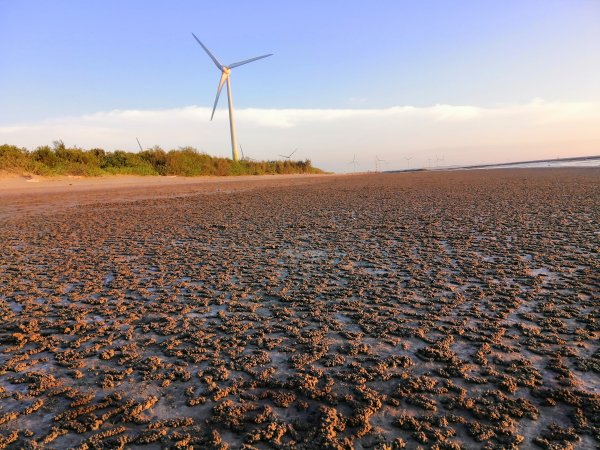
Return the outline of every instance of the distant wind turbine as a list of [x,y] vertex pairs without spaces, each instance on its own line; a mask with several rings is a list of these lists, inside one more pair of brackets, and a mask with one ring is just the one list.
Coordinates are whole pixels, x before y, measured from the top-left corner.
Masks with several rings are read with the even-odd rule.
[[228,104],[230,127],[232,155],[234,161],[238,161],[237,145],[234,121],[233,107],[231,91],[230,75],[231,69],[272,55],[273,54],[268,54],[233,63],[226,66],[221,64],[202,42],[201,42],[193,32],[192,34],[195,39],[205,51],[219,70],[221,71],[221,77],[218,85],[217,92],[211,116],[211,120],[213,119],[215,111],[223,85],[227,83]]
[[353,160],[349,162],[349,164],[353,164],[354,166],[354,172],[356,172],[357,161],[356,160],[356,155],[354,154]]
[[242,156],[242,161],[246,161],[250,162],[255,160],[249,157],[245,157],[243,149],[241,145],[239,145]]
[[375,157],[376,159],[376,172],[382,171],[381,170],[381,164],[382,162],[386,162],[385,160],[381,159],[376,155]]
[[411,156],[409,157],[408,157],[403,158],[407,160],[407,170],[410,170],[410,160],[415,156]]
[[288,155],[284,155],[280,154],[278,155],[286,159],[290,160],[292,156],[296,153],[298,149],[296,148],[295,150]]
[[136,136],[136,140],[140,149],[140,151],[144,151],[143,150],[142,146],[138,138]]

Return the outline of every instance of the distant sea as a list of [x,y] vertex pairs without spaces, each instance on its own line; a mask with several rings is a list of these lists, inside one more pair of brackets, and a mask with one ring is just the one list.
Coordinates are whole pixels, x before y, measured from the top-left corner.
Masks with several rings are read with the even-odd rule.
[[598,156],[581,157],[550,160],[529,161],[509,163],[473,165],[471,166],[446,166],[411,169],[413,170],[404,169],[387,171],[386,173],[419,172],[423,171],[474,170],[524,168],[563,168],[572,167],[587,168],[600,167],[600,155]]
[[562,159],[533,162],[528,162],[509,164],[492,165],[479,167],[475,169],[488,169],[511,168],[551,168],[574,167],[600,167],[600,156],[597,157],[586,159],[568,160],[570,159],[560,160]]

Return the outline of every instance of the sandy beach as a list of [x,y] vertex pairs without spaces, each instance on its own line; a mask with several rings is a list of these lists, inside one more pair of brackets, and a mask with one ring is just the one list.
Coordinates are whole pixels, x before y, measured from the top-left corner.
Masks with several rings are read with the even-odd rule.
[[275,175],[253,176],[197,177],[158,176],[128,176],[78,177],[70,176],[62,177],[16,176],[0,174],[0,218],[28,211],[36,211],[40,212],[50,209],[70,207],[101,202],[127,202],[144,199],[183,196],[204,193],[228,193],[263,187],[270,187],[311,183],[329,175]]
[[232,184],[248,182],[268,182],[306,178],[322,177],[327,175],[294,175],[235,176],[215,177],[190,177],[168,176],[131,176],[123,175],[92,177],[66,176],[54,177],[4,175],[0,174],[0,195],[32,192],[83,191],[111,189],[120,189],[126,193],[137,187],[144,188],[151,187],[180,186],[184,185],[191,186],[221,184]]
[[0,179],[0,448],[151,448],[512,449],[594,449],[600,445],[600,168],[565,168],[380,174],[206,178],[126,177],[29,181],[20,177]]

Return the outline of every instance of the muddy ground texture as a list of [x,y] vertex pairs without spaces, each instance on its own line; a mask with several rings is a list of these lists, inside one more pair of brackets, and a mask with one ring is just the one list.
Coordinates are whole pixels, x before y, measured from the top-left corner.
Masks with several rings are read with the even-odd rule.
[[27,199],[0,218],[0,448],[361,448],[503,449],[518,448],[596,448],[600,443],[600,171],[596,169],[540,169],[327,177],[308,182],[230,192],[161,193],[161,197],[124,201],[116,190],[79,205],[72,195],[67,205],[27,208]]

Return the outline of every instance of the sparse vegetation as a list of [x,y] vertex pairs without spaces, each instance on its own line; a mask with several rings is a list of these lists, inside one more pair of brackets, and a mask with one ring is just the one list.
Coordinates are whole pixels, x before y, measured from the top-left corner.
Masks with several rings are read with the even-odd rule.
[[97,148],[86,150],[77,147],[69,148],[60,141],[55,141],[52,146],[41,146],[32,151],[8,144],[0,145],[0,171],[24,175],[58,176],[63,175],[88,176],[98,176],[115,174],[142,175],[214,176],[237,175],[292,174],[323,173],[320,169],[313,167],[310,160],[300,161],[240,161],[236,163],[232,159],[215,157],[202,153],[191,147],[186,147],[168,151],[156,146],[151,149],[136,153],[117,150],[110,152]]

